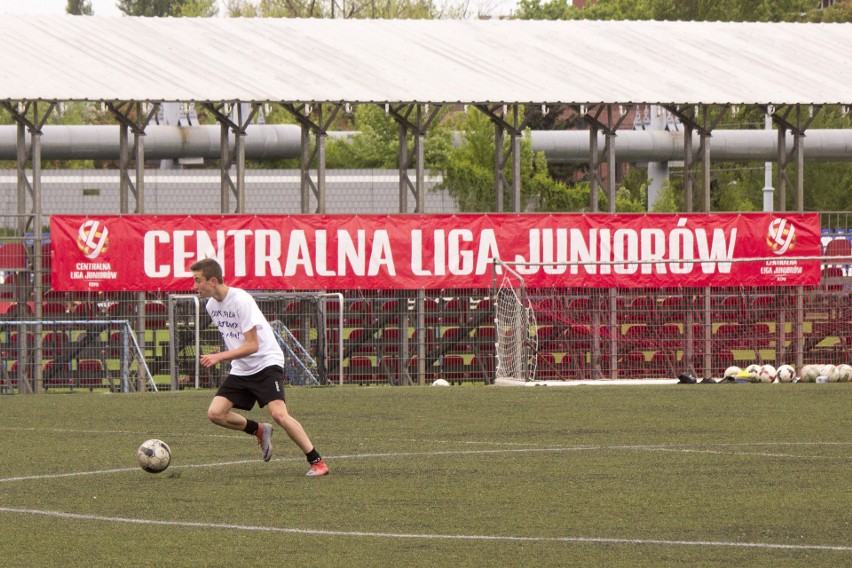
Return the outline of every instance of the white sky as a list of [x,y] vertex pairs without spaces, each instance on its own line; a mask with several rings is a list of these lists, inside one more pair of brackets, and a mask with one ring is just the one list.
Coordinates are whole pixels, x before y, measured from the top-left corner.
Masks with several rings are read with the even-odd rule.
[[[67,2],[67,0],[0,0],[0,13],[31,14],[49,14],[64,15]],[[117,0],[91,0],[92,7],[96,16],[121,16],[122,14],[115,6]]]
[[[0,13],[33,14],[65,14],[67,0],[0,0]],[[495,15],[506,14],[514,8],[516,0],[474,0],[471,4],[472,9],[478,7],[485,12],[489,12]],[[90,0],[94,11],[94,16],[109,16],[116,17],[123,15],[116,7],[116,0]],[[224,2],[219,0],[219,12],[222,16],[226,13]]]

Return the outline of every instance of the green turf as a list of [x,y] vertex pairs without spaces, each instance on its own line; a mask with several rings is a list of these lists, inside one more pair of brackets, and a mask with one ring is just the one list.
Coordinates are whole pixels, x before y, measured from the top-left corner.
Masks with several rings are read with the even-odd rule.
[[[205,417],[210,391],[137,394],[88,393],[0,396],[0,518],[1,566],[546,566],[839,566],[852,564],[852,457],[852,384],[792,384],[784,385],[699,385],[507,388],[475,386],[444,388],[341,387],[288,389],[289,406],[326,457],[332,471],[328,478],[305,479],[306,461],[277,428],[273,462],[263,463],[252,437],[214,427]],[[167,440],[173,451],[173,465],[161,475],[146,474],[135,466],[135,448],[149,436]],[[251,416],[264,420],[266,411],[254,410]]]

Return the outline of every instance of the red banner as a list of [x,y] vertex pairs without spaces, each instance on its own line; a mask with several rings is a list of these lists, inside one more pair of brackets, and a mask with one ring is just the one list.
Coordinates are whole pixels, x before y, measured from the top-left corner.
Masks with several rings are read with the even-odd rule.
[[405,215],[189,216],[51,216],[52,287],[63,291],[190,291],[193,283],[188,267],[199,258],[216,257],[224,267],[226,283],[250,290],[402,289],[490,288],[493,283],[493,258],[514,263],[529,287],[586,287],[811,286],[819,283],[821,247],[818,214],[743,214],[654,214],[644,215],[576,214]]

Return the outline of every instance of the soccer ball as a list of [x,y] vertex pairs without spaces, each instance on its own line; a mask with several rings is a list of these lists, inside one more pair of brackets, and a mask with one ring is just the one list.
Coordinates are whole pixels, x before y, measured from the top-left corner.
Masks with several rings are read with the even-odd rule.
[[753,382],[760,382],[759,374],[761,366],[756,364],[752,364],[747,366],[744,370],[748,374],[748,378]]
[[169,446],[163,441],[156,439],[149,439],[140,446],[137,451],[137,457],[140,467],[145,471],[151,473],[158,473],[163,471],[169,466],[171,458],[171,454]]
[[449,382],[444,379],[439,378],[435,380],[432,384],[432,386],[438,386],[436,387],[445,386],[450,386]]
[[726,379],[732,378],[736,378],[737,376],[742,370],[739,366],[729,366],[724,372],[723,378]]
[[823,364],[821,368],[820,376],[825,376],[828,382],[837,382],[838,376],[835,365],[831,364]]
[[774,381],[776,376],[777,372],[774,366],[769,364],[763,364],[759,369],[757,374],[758,378],[758,382],[766,383],[770,383]]
[[852,380],[852,366],[845,364],[839,364],[836,368],[838,375],[838,382],[847,382]]
[[800,380],[803,382],[815,382],[816,378],[820,375],[821,371],[821,366],[819,365],[808,364],[803,367],[800,372]]
[[776,375],[777,379],[781,382],[793,382],[795,378],[795,369],[790,365],[785,364],[778,367]]

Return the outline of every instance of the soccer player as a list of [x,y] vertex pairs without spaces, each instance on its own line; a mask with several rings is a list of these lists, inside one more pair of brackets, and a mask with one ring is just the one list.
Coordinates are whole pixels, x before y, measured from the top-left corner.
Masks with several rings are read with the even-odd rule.
[[329,469],[309,439],[301,424],[289,414],[285,403],[283,373],[284,355],[267,320],[250,294],[241,289],[227,286],[223,280],[223,270],[216,260],[208,258],[197,261],[190,266],[194,281],[194,289],[201,298],[208,298],[206,309],[224,339],[226,350],[202,355],[199,360],[206,369],[226,360],[231,360],[231,370],[214,397],[208,409],[208,418],[215,424],[233,430],[240,430],[256,436],[264,461],[270,461],[272,454],[271,438],[274,427],[267,423],[260,424],[232,411],[233,408],[250,411],[256,402],[260,407],[267,406],[272,417],[285,431],[290,438],[304,453],[311,466],[306,476],[323,476],[329,474]]

